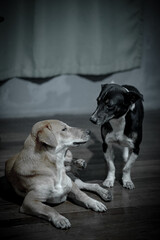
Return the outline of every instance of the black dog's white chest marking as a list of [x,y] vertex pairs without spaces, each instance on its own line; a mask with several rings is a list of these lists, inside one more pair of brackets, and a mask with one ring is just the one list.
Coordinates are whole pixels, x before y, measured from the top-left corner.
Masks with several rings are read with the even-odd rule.
[[133,148],[133,140],[124,135],[124,131],[126,123],[125,119],[125,115],[123,116],[122,117],[118,119],[114,119],[110,120],[111,128],[112,126],[112,131],[106,135],[105,141],[107,144],[111,143],[115,143],[114,142],[119,144],[123,146],[127,146]]
[[144,113],[143,104],[143,95],[134,86],[126,85],[120,85],[112,83],[102,85],[101,91],[97,99],[97,107],[90,119],[93,123],[101,126],[101,132],[103,143],[103,149],[105,158],[107,162],[108,168],[108,172],[107,177],[103,183],[104,186],[109,187],[113,187],[115,179],[114,152],[114,148],[111,147],[115,143],[123,147],[123,155],[125,163],[123,170],[122,182],[124,187],[129,189],[133,189],[134,185],[131,179],[130,173],[132,165],[136,160],[138,156],[140,148],[140,144],[142,140],[142,126]]

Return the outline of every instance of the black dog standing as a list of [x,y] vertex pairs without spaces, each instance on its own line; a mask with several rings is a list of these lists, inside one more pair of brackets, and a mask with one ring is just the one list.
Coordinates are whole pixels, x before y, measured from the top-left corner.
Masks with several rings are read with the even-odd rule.
[[109,187],[113,187],[115,178],[114,154],[113,149],[113,143],[117,143],[124,147],[123,155],[125,164],[124,164],[122,177],[123,187],[130,189],[132,189],[135,187],[132,181],[130,176],[131,168],[138,156],[140,148],[140,144],[142,140],[142,126],[144,113],[142,101],[143,101],[143,96],[135,87],[127,85],[109,84],[103,85],[100,93],[97,99],[97,107],[95,111],[92,115],[90,119],[94,124],[101,125],[101,131],[103,142],[103,149],[104,155],[108,165],[108,173],[107,177],[103,183],[104,186]]

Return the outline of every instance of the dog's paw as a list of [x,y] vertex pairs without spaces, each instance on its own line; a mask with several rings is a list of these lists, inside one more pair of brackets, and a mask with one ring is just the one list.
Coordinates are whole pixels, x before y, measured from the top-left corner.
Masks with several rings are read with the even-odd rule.
[[104,201],[111,201],[112,199],[112,195],[110,191],[106,189],[102,188],[100,192],[99,193],[99,194]]
[[124,179],[123,181],[123,187],[131,190],[135,188],[135,186],[131,180],[125,181]]
[[87,166],[87,164],[85,160],[83,159],[78,159],[74,161],[74,164],[79,168],[85,169]]
[[104,186],[109,188],[114,186],[114,180],[110,179],[106,179],[103,183],[103,187]]
[[87,206],[87,207],[92,209],[93,210],[97,212],[105,212],[107,209],[107,207],[102,203],[98,201],[93,199],[94,200],[90,202]]
[[53,219],[53,221],[52,221],[54,225],[58,228],[63,229],[67,229],[71,227],[71,224],[68,219],[63,216],[59,215],[61,216],[56,217],[58,218]]

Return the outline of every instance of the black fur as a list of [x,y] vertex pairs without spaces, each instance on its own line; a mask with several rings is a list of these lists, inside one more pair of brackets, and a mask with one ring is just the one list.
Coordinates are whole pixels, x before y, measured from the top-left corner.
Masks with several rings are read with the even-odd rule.
[[[134,145],[133,152],[138,155],[140,148],[140,144],[142,140],[142,125],[144,113],[142,101],[143,101],[143,96],[135,87],[127,85],[122,85],[122,86],[115,84],[106,84],[102,85],[102,89],[97,99],[97,109],[92,115],[90,119],[95,124],[101,125],[101,132],[103,143],[103,150],[105,153],[107,149],[107,145],[105,139],[106,135],[112,131],[112,127],[109,121],[114,118],[117,119],[121,117],[126,113],[125,120],[125,124],[124,135],[134,140]],[[132,104],[135,104],[135,108],[131,109]]]

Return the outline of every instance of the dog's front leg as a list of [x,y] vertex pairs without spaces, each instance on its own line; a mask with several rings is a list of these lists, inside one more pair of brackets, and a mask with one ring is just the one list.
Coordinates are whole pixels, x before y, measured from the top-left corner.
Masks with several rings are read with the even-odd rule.
[[77,186],[81,189],[82,189],[94,192],[98,194],[104,201],[111,201],[112,199],[112,195],[110,191],[106,189],[101,187],[99,184],[95,183],[86,183],[77,178],[76,180],[75,178],[75,182]]
[[77,185],[74,182],[70,193],[69,194],[69,198],[71,198],[75,203],[80,205],[84,207],[90,208],[95,211],[102,212],[103,212],[107,210],[106,206],[102,203],[90,197],[79,189]]
[[131,179],[131,168],[136,160],[138,156],[138,155],[133,152],[132,152],[125,164],[124,168],[123,169],[123,175],[122,177],[123,187],[130,189],[134,189],[135,188],[134,184]]
[[20,212],[23,213],[40,217],[49,221],[58,228],[65,229],[67,229],[71,227],[71,225],[68,219],[61,215],[54,209],[42,203],[44,200],[39,197],[39,193],[35,191],[30,191],[26,196],[21,207],[20,208]]
[[107,177],[103,183],[104,186],[107,187],[112,187],[114,186],[115,174],[114,156],[112,145],[113,144],[109,144],[107,147],[106,152],[104,152],[104,154],[108,167],[108,173]]

